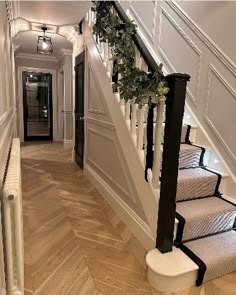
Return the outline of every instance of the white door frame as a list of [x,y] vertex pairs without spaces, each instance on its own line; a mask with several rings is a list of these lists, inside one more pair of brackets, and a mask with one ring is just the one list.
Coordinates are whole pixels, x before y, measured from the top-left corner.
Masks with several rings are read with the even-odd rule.
[[18,114],[19,130],[19,134],[21,142],[24,142],[24,118],[23,111],[24,113],[23,104],[23,98],[22,77],[22,73],[25,71],[29,72],[42,73],[47,73],[52,74],[52,93],[53,115],[53,140],[55,141],[59,140],[58,134],[59,135],[60,133],[58,129],[59,129],[58,118],[59,118],[58,111],[57,90],[56,71],[57,70],[28,67],[19,67],[18,70]]
[[65,79],[64,77],[65,73],[65,69],[64,64],[58,71],[58,107],[59,127],[59,131],[58,136],[60,140],[64,142],[65,132],[64,128],[65,128],[65,87]]

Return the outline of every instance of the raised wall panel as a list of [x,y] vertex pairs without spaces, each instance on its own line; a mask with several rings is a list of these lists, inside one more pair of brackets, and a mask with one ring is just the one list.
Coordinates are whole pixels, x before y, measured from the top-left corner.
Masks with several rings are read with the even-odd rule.
[[135,204],[136,202],[129,187],[128,178],[126,173],[126,169],[123,168],[121,160],[119,156],[119,152],[116,147],[115,134],[113,131],[114,136],[110,136],[105,133],[92,128],[87,128],[87,162],[96,170],[101,174],[106,182],[116,191],[117,191]]
[[160,10],[159,35],[159,39],[158,50],[165,62],[168,66],[170,71],[185,73],[191,74],[191,79],[188,85],[188,94],[195,104],[197,104],[198,97],[199,91],[200,75],[201,67],[201,52],[184,31],[164,9],[163,6]]
[[93,115],[97,115],[98,116],[103,120],[111,122],[111,120],[104,103],[103,94],[101,89],[99,85],[96,80],[96,74],[94,73],[92,68],[90,64],[88,66],[88,80],[87,78],[88,84],[88,100],[87,111],[89,116]]
[[234,129],[236,125],[236,89],[232,87],[215,67],[211,64],[209,65],[208,80],[208,89],[206,101],[205,119],[225,148],[235,163],[236,163],[236,145],[234,133]]
[[143,29],[151,41],[154,42],[155,34],[155,28],[156,10],[156,6],[155,1],[131,1],[130,9],[135,18],[138,23]]

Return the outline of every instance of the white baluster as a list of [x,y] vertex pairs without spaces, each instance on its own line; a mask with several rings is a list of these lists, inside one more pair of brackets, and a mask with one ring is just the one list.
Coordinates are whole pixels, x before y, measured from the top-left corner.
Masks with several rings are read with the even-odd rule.
[[132,105],[131,121],[131,134],[132,134],[135,139],[136,137],[136,132],[137,116],[137,110],[138,104],[133,102]]
[[153,181],[152,181],[154,189],[158,189],[160,185],[159,179],[160,175],[160,167],[161,148],[163,129],[163,117],[165,101],[161,102],[157,105],[157,115],[155,132],[154,149],[154,153],[153,172]]
[[94,25],[95,19],[95,12],[91,11],[91,21],[92,27]]
[[101,55],[102,55],[101,50],[101,44],[100,39],[101,38],[97,37],[97,44],[98,50],[100,54]]
[[103,63],[104,63],[105,59],[105,51],[106,43],[102,42],[101,43],[101,55]]
[[142,59],[140,55],[140,52],[136,46],[135,49],[135,65],[139,68],[141,69],[142,61]]
[[108,48],[109,46],[107,42],[105,43],[104,44],[104,63],[105,67],[107,67],[108,53]]
[[[146,165],[146,161],[147,147],[147,124],[144,125],[143,139],[144,151],[143,155],[144,155],[143,159],[143,163],[144,167]],[[149,180],[151,183],[153,182]],[[148,170],[150,170],[149,168]]]
[[125,101],[122,97],[122,99],[120,99],[120,107],[123,114],[125,117]]
[[147,72],[148,72],[148,67],[146,63],[142,57],[141,60],[141,69]]
[[93,11],[89,10],[89,26],[91,29],[92,19],[92,12]]
[[121,101],[120,97],[120,93],[118,92],[115,93],[118,103],[119,102]]
[[125,120],[128,120],[126,121],[130,120],[130,103],[128,100],[125,104]]
[[142,150],[144,141],[143,142],[144,130],[144,116],[146,105],[144,106],[140,109],[138,111],[138,125],[137,142],[137,148],[138,150]]
[[108,48],[108,57],[106,65],[107,63],[107,72],[110,79],[112,76],[113,67],[113,63],[111,51],[111,47],[109,45]]

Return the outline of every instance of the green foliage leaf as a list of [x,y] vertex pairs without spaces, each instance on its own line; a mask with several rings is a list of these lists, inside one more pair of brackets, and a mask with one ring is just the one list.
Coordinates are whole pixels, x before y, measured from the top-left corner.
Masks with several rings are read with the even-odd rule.
[[112,1],[93,1],[92,9],[96,14],[95,24],[93,27],[93,32],[99,37],[101,42],[108,42],[109,46],[111,47],[112,59],[116,61],[114,72],[115,73],[119,72],[120,76],[118,83],[113,84],[113,89],[119,88],[121,97],[126,101],[131,100],[139,104],[139,107],[148,102],[156,104],[160,101],[165,100],[167,94],[169,90],[162,71],[162,64],[159,65],[154,73],[148,73],[135,66],[135,44],[133,38],[137,31],[136,25],[131,21],[124,23],[119,17],[119,16],[112,13]]

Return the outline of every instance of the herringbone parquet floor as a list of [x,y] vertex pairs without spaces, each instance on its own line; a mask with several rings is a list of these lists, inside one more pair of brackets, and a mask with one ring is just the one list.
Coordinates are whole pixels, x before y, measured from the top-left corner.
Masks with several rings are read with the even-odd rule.
[[[150,295],[159,294],[147,283],[146,272],[143,262],[144,251],[130,235],[124,225],[118,218],[78,167],[71,160],[71,150],[64,148],[62,144],[42,143],[25,144],[22,148],[23,209],[24,221],[25,267],[25,295]],[[177,293],[179,295],[231,295],[236,294],[235,285],[235,275],[232,274],[206,284],[200,288],[190,288]],[[132,253],[132,247],[140,256],[138,260]]]

